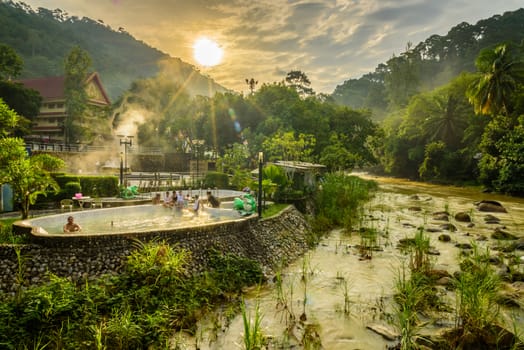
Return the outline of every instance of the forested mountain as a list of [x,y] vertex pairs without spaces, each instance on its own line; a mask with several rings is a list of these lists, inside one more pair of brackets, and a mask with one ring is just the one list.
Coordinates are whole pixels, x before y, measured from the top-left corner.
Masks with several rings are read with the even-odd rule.
[[333,97],[338,103],[355,108],[369,108],[373,110],[376,117],[385,116],[385,112],[390,106],[389,111],[405,106],[411,97],[417,93],[427,91],[448,83],[453,78],[463,72],[475,72],[475,60],[482,49],[492,47],[504,42],[512,42],[519,45],[524,39],[524,8],[478,21],[474,26],[464,22],[452,28],[445,36],[433,35],[416,45],[408,43],[406,50],[398,56],[394,56],[385,63],[379,64],[375,71],[367,74],[358,79],[351,79],[336,87],[333,93]]
[[72,17],[60,10],[50,10],[42,8],[35,10],[22,2],[2,1],[0,5],[0,42],[13,48],[24,61],[24,70],[19,78],[30,78],[63,75],[63,61],[72,47],[77,46],[88,52],[93,62],[93,69],[99,73],[111,99],[114,101],[138,79],[151,77],[166,69],[179,84],[188,80],[186,87],[187,92],[193,95],[208,95],[216,91],[226,91],[226,89],[200,73],[191,65],[149,46],[145,43],[137,40],[122,28],[116,31],[101,21],[97,21],[87,18]]

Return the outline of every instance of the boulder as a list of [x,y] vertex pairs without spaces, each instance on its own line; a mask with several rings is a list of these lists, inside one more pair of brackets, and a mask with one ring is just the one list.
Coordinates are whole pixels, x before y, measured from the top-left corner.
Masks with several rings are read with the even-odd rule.
[[504,208],[500,202],[484,200],[477,203],[477,208],[479,211],[486,212],[498,212],[505,213],[507,212],[505,208]]
[[461,222],[471,222],[471,218],[469,214],[465,212],[457,212],[454,217],[456,221]]
[[491,238],[499,240],[516,240],[519,239],[515,236],[507,232],[502,230],[503,229],[496,228],[494,233],[491,236]]
[[489,214],[485,216],[484,221],[488,224],[496,224],[500,223],[500,219],[492,215]]

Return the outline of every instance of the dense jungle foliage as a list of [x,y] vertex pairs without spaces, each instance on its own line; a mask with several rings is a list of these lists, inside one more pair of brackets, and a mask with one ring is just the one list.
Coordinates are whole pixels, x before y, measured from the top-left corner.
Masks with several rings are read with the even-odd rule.
[[[474,25],[461,23],[444,36],[435,35],[416,45],[408,43],[406,51],[379,65],[375,71],[355,80],[348,80],[337,88],[332,95],[315,94],[306,73],[296,70],[288,73],[281,82],[257,84],[256,78],[245,79],[251,93],[245,95],[229,92],[218,93],[211,97],[197,96],[167,75],[157,74],[138,80],[133,76],[131,87],[114,103],[113,129],[130,125],[136,128],[137,144],[158,147],[165,152],[189,152],[218,159],[219,170],[235,177],[249,176],[242,169],[254,168],[259,150],[263,151],[266,160],[310,161],[325,164],[329,170],[371,169],[389,175],[436,182],[482,184],[488,189],[518,195],[524,194],[523,165],[524,130],[523,71],[524,8],[480,21]],[[33,56],[25,54],[30,50],[14,38],[27,27],[59,37],[57,29],[65,23],[73,28],[68,33],[76,33],[79,25],[112,31],[101,23],[85,19],[56,20],[67,17],[65,13],[40,9],[35,13],[23,11],[22,7],[4,5],[0,9],[22,17],[17,32],[1,33],[0,40],[20,51],[26,68],[34,66]],[[103,80],[111,84],[113,71],[105,77],[100,65],[100,52],[110,52],[124,42],[119,39],[134,40],[122,30],[111,34],[114,43],[109,45],[101,34],[97,42],[76,41],[82,49],[93,55],[93,68],[101,72]],[[41,61],[41,66],[50,67],[52,62],[63,62],[64,51],[54,50],[54,57],[38,51],[50,61]],[[31,68],[21,71],[28,75]]]

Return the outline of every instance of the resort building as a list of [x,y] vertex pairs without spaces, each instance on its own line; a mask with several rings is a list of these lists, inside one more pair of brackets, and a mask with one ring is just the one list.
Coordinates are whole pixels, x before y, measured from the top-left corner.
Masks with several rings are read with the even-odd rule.
[[[39,92],[42,97],[42,103],[39,114],[34,120],[31,127],[31,134],[25,137],[27,142],[62,144],[66,143],[85,142],[91,142],[97,137],[105,136],[108,130],[105,130],[109,124],[107,109],[110,107],[111,103],[97,72],[90,74],[85,81],[85,87],[87,95],[87,102],[86,117],[83,116],[81,123],[91,129],[89,134],[85,135],[74,135],[71,140],[67,140],[66,125],[72,125],[67,123],[68,115],[66,110],[65,85],[65,76],[19,80],[25,87],[33,89]],[[100,127],[100,123],[91,123],[88,121],[93,121],[93,117],[100,117],[108,121]]]

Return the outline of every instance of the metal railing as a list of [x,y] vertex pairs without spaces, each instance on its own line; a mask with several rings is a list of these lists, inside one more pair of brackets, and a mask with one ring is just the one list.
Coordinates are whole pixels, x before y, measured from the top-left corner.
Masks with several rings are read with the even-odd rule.
[[[76,144],[51,143],[37,142],[26,142],[26,149],[33,151],[58,152],[91,152],[104,151],[113,152],[119,149],[117,144],[113,146],[109,145],[91,145],[78,143]],[[127,152],[133,154],[161,154],[162,150],[161,147],[154,147],[132,146],[134,147],[129,147]]]

